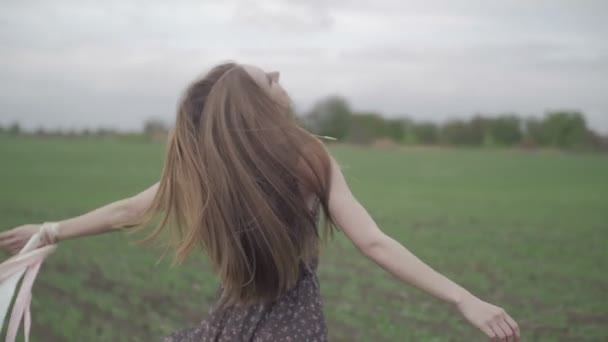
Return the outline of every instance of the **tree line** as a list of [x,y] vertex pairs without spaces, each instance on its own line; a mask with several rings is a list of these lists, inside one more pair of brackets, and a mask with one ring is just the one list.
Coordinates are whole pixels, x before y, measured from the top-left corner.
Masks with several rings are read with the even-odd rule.
[[334,137],[341,141],[362,144],[368,144],[381,139],[389,139],[399,144],[426,145],[526,147],[547,147],[565,149],[608,149],[608,138],[593,131],[588,127],[583,113],[576,111],[548,111],[542,118],[522,117],[513,113],[492,116],[476,115],[469,119],[454,119],[441,123],[414,120],[406,117],[398,118],[386,118],[376,112],[354,112],[344,98],[337,96],[330,96],[316,103],[310,111],[300,116],[304,125],[315,134]]
[[[417,121],[407,117],[387,118],[376,112],[367,112],[353,111],[345,98],[338,96],[330,96],[318,101],[309,112],[299,113],[298,117],[304,126],[314,134],[333,137],[342,142],[361,144],[369,144],[382,140],[389,140],[398,144],[419,145],[523,147],[527,148],[544,147],[567,149],[600,149],[608,152],[608,138],[593,131],[588,127],[583,113],[576,111],[548,111],[542,118],[525,117],[512,113],[491,116],[476,115],[469,119],[454,119],[441,123],[426,121]],[[85,136],[120,137],[158,141],[165,141],[170,127],[162,118],[148,118],[143,123],[141,133],[124,133],[112,128],[85,129],[78,131],[72,129],[67,131],[38,129],[31,133],[24,132],[17,121],[5,127],[0,125],[0,133],[13,135],[32,134],[38,136],[66,136],[70,137]]]

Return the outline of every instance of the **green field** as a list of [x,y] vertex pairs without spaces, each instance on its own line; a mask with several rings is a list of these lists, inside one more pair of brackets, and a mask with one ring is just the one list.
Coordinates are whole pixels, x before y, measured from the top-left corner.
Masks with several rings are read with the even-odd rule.
[[[332,150],[343,166],[352,189],[383,230],[401,242],[425,262],[482,299],[505,308],[521,326],[523,341],[607,341],[608,333],[608,157],[600,155],[580,155],[492,150],[387,151],[335,146]],[[155,267],[160,251],[130,244],[138,237],[119,233],[63,242],[43,266],[33,291],[32,316],[32,341],[155,341],[174,330],[195,324],[203,319],[218,284],[199,255],[183,266],[169,269],[169,258]],[[159,179],[164,155],[164,144],[93,139],[89,140],[45,139],[0,137],[0,230],[4,230],[20,224],[65,219],[139,192]],[[341,234],[324,249],[319,270],[331,341],[487,341],[479,330],[469,325],[455,309],[415,288],[404,285],[363,257]]]

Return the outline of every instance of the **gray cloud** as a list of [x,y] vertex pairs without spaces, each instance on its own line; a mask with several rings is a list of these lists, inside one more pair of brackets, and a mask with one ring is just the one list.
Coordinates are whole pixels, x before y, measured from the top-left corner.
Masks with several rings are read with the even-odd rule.
[[11,1],[2,3],[0,14],[0,124],[18,120],[27,127],[81,127],[112,126],[127,129],[138,129],[145,118],[156,115],[172,121],[176,101],[183,88],[194,78],[217,62],[234,59],[282,71],[282,82],[300,108],[306,108],[323,95],[340,93],[350,98],[355,108],[378,110],[388,115],[408,114],[420,119],[438,120],[456,116],[464,117],[479,111],[493,113],[508,111],[539,115],[548,109],[569,108],[584,110],[594,128],[608,132],[608,101],[603,93],[608,86],[608,22],[602,17],[608,10],[608,3],[604,1],[448,1],[353,0],[185,1],[175,3],[159,1],[112,1]]
[[259,28],[265,30],[277,30],[282,32],[301,33],[310,33],[316,31],[324,31],[331,28],[334,22],[327,8],[318,3],[301,1],[295,1],[267,3],[256,1],[249,1],[240,3],[235,6],[233,21],[234,24]]

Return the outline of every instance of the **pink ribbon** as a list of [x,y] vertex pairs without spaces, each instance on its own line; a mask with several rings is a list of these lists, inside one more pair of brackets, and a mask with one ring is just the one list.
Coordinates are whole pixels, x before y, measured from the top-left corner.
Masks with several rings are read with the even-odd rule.
[[15,341],[18,329],[22,318],[24,319],[24,337],[26,342],[29,342],[29,335],[31,324],[30,304],[31,302],[31,291],[34,281],[45,258],[55,250],[56,246],[57,228],[58,224],[53,222],[45,222],[40,228],[38,232],[31,237],[19,253],[0,264],[0,313],[2,328],[11,301],[14,296],[18,281],[23,277],[20,288],[14,303],[6,335],[6,341],[11,342]]

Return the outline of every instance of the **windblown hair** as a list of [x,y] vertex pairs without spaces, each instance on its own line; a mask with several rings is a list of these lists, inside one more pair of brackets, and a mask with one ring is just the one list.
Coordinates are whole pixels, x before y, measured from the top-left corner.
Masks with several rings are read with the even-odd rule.
[[[318,256],[319,241],[332,236],[336,228],[330,216],[328,205],[331,166],[328,152],[322,142],[299,125],[289,106],[275,99],[238,64],[226,63],[215,67],[207,75],[191,84],[187,89],[179,104],[175,128],[169,137],[166,158],[158,190],[152,203],[136,224],[140,230],[160,212],[162,218],[152,233],[141,242],[146,243],[157,239],[161,232],[168,230],[172,237],[169,247],[175,248],[174,264],[181,264],[196,247],[204,250],[221,282],[224,291],[219,306],[271,301],[295,285],[302,269]],[[318,198],[325,218],[324,232],[320,234],[306,199],[312,195]]]

